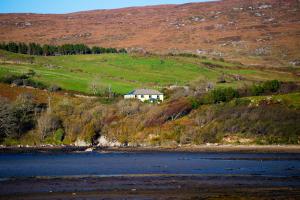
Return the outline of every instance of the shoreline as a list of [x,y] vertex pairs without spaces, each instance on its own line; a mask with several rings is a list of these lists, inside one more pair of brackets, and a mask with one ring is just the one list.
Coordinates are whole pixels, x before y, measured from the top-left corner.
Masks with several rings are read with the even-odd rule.
[[18,147],[14,146],[8,147],[0,147],[0,154],[3,153],[65,153],[88,152],[105,152],[109,153],[116,152],[137,153],[162,152],[166,152],[170,153],[175,152],[198,153],[300,153],[300,145],[199,145],[195,146],[168,147],[109,147],[89,146],[85,147],[75,146],[46,146]]

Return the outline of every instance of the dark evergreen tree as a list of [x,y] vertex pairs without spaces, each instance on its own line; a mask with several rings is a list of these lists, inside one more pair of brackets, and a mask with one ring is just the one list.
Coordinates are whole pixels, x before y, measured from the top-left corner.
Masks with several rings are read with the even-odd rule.
[[7,46],[5,42],[1,42],[3,43],[0,43],[0,49],[5,50],[7,50]]
[[34,43],[30,43],[29,45],[29,49],[28,51],[30,55],[41,55],[43,54],[43,50],[42,47],[38,44]]
[[114,53],[127,53],[126,49],[123,48],[118,50],[119,49],[113,48],[106,48],[95,46],[91,48],[88,46],[84,44],[66,44],[59,46],[45,44],[41,46],[40,44],[34,43],[29,43],[28,45],[24,43],[20,43],[10,42],[7,45],[5,42],[1,42],[3,43],[0,43],[0,49],[6,50],[11,52],[24,54],[35,55],[53,56],[54,55],[63,55],[84,54],[93,54]]
[[124,48],[122,48],[118,50],[118,53],[127,53],[127,50]]
[[18,53],[18,45],[14,42],[9,42],[8,45],[8,51],[15,53]]
[[25,54],[29,53],[28,52],[28,48],[27,44],[23,43],[18,43],[18,53]]
[[101,51],[100,47],[94,46],[93,46],[91,50],[93,54],[100,54],[101,52]]

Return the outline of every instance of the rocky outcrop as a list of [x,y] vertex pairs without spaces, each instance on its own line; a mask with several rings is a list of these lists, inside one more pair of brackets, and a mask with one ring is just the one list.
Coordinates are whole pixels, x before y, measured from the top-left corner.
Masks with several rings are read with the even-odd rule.
[[98,145],[96,146],[105,147],[118,147],[123,146],[120,142],[116,141],[111,141],[104,136],[100,136],[98,139]]

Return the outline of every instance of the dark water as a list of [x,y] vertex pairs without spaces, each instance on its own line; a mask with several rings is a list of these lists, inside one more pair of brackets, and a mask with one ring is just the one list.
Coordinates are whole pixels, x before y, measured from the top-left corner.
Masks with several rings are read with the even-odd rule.
[[278,177],[291,177],[300,176],[300,154],[250,154],[228,153],[134,153],[100,153],[95,152],[91,153],[48,154],[44,153],[18,154],[0,154],[0,178],[19,177],[48,176],[91,176],[95,175],[100,176],[118,175],[139,174],[173,174],[188,175],[192,174],[205,175],[256,175]]

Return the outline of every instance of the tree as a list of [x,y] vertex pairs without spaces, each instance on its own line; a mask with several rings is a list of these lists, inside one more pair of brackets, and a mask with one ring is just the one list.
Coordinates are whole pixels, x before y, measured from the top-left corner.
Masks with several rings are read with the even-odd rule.
[[18,53],[18,45],[14,42],[9,42],[8,45],[8,51],[15,53]]
[[[72,55],[76,53],[75,49],[80,47],[79,46],[75,47],[77,46],[70,44],[65,44],[61,46],[61,51],[60,53],[64,55]],[[79,49],[76,50],[79,51]]]
[[15,115],[14,114],[12,105],[8,103],[5,99],[1,98],[0,99],[0,141],[4,139],[5,137],[12,136],[16,131],[17,119]]
[[43,48],[43,54],[44,56],[48,56],[52,54],[51,53],[50,45],[43,45],[42,50]]
[[2,42],[1,44],[0,42],[0,49],[4,50],[8,50],[7,49],[6,43]]
[[25,54],[29,53],[28,52],[28,46],[24,43],[18,43],[18,53]]
[[99,78],[96,78],[90,83],[89,88],[93,95],[103,95],[107,92],[108,92],[107,88],[108,89],[104,84],[102,84]]
[[120,48],[122,49],[119,49],[118,53],[127,53],[127,50],[124,48]]
[[61,128],[62,128],[62,122],[59,117],[54,114],[46,112],[38,119],[38,128],[41,138],[41,139],[45,139],[50,136],[53,135],[54,132]]
[[11,42],[7,44],[3,42],[4,43],[0,43],[0,49],[6,50],[11,52],[25,54],[34,55],[38,55],[51,56],[59,54],[62,55],[85,54],[89,54],[94,53],[92,54],[111,53],[127,53],[126,49],[122,48],[118,50],[119,49],[113,48],[106,48],[95,46],[91,48],[88,46],[84,44],[64,44],[60,46],[51,45],[45,44],[41,46],[40,44],[34,43],[29,43],[28,45],[24,43],[19,43]]
[[116,48],[107,48],[106,51],[106,53],[118,53],[118,52]]
[[29,46],[28,51],[30,55],[42,55],[43,53],[43,48],[38,44],[34,43],[30,43]]
[[31,94],[29,94],[23,93],[25,94],[20,94],[14,104],[14,112],[17,119],[17,130],[15,134],[14,133],[14,137],[19,137],[24,133],[32,129],[35,125],[35,106],[33,102],[33,98]]
[[91,50],[93,54],[100,54],[101,52],[101,48],[96,46],[93,46]]

